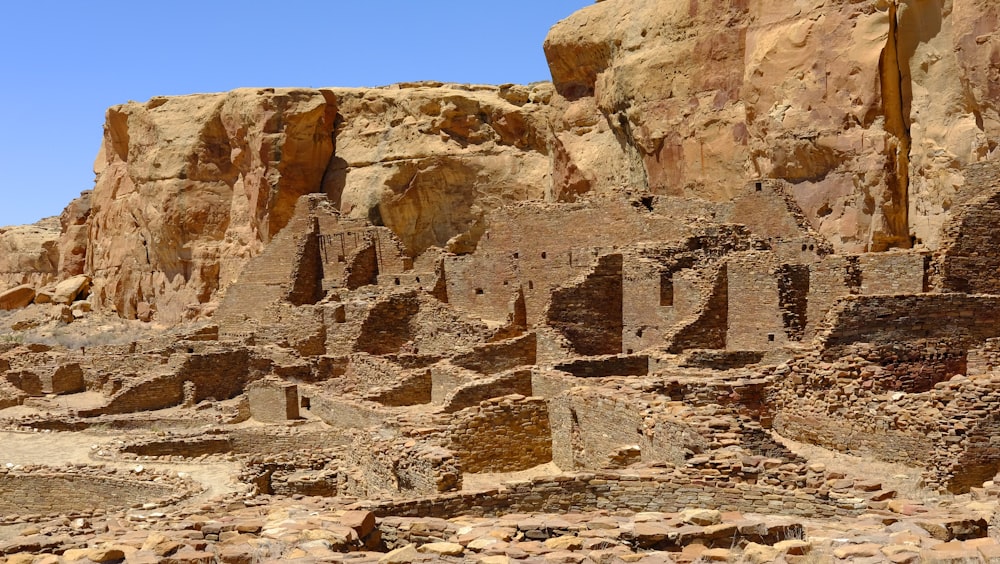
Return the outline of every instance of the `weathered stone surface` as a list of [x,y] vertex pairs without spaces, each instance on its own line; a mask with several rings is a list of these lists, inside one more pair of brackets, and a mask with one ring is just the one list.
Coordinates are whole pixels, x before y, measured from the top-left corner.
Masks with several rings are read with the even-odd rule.
[[59,243],[59,225],[56,218],[49,218],[31,225],[7,227],[0,227],[0,287],[9,287],[28,284],[38,288],[57,280],[60,248]]
[[[548,132],[548,102],[551,86],[517,87],[461,86],[430,83],[377,89],[334,89],[343,123],[338,127],[336,154],[325,177],[324,190],[347,216],[374,220],[394,230],[413,257],[431,246],[445,247],[453,238],[467,239],[472,246],[482,234],[484,213],[509,202],[543,199],[549,179]],[[511,96],[511,89],[517,89],[521,96]]]
[[85,296],[89,289],[91,279],[85,275],[78,275],[62,281],[57,284],[51,293],[49,300],[54,303],[59,304],[70,304],[79,298]]
[[32,303],[36,295],[34,288],[30,285],[20,285],[0,293],[0,310],[11,310],[24,308]]
[[[795,185],[794,194],[810,221],[841,250],[910,246],[912,238],[934,249],[941,224],[963,183],[961,166],[984,159],[997,144],[997,97],[985,70],[996,48],[991,33],[998,11],[984,0],[955,6],[913,1],[876,3],[811,3],[809,7],[760,1],[634,2],[611,0],[583,9],[555,26],[544,44],[556,88],[568,101],[558,139],[587,138],[587,142],[564,142],[564,162],[553,185],[596,190],[607,189],[622,179],[602,178],[611,161],[624,176],[625,184],[661,193],[727,200],[733,178],[771,177],[785,179]],[[956,101],[955,105],[933,103],[937,95]],[[614,135],[603,134],[601,123],[609,123]]]
[[286,223],[299,196],[319,190],[333,150],[332,134],[337,106],[330,91],[283,89],[246,89],[225,93],[153,99],[144,104],[131,103],[111,108],[107,113],[104,142],[95,167],[99,178],[91,196],[86,270],[93,275],[96,303],[133,319],[139,301],[156,302],[159,318],[169,321],[191,314],[187,306],[208,302],[238,275],[247,258],[257,253]]

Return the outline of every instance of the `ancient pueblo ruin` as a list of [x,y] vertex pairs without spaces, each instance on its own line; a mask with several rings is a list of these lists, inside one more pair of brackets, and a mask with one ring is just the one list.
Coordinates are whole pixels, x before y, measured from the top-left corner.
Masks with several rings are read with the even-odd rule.
[[479,562],[1000,562],[1000,277],[1000,6],[989,0],[641,0],[605,0],[554,25],[544,45],[552,82],[501,86],[413,83],[368,89],[250,89],[131,102],[108,109],[94,185],[56,218],[0,231],[0,554],[10,563],[99,562]]

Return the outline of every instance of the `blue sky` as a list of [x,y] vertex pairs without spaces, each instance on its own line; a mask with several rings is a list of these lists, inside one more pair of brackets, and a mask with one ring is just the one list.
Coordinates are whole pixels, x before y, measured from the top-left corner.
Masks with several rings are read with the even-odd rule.
[[129,100],[144,101],[153,96],[229,90],[238,87],[275,86],[372,86],[415,80],[479,83],[523,83],[550,79],[541,45],[550,26],[594,0],[354,0],[261,2],[257,0],[138,2],[97,0],[91,1],[11,2],[4,6],[4,32],[0,37],[0,103],[5,117],[0,142],[0,226],[28,223],[59,213],[72,198],[93,185],[92,163],[100,145],[105,108]]

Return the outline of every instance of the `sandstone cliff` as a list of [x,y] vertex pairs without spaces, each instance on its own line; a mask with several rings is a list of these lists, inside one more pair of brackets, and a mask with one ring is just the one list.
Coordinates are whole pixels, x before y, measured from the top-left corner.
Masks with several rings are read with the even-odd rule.
[[93,278],[93,304],[131,319],[141,309],[166,322],[207,315],[250,258],[257,255],[288,220],[299,195],[325,192],[344,216],[390,227],[413,259],[434,246],[467,254],[487,230],[488,212],[518,201],[570,202],[600,194],[662,195],[716,202],[730,202],[748,181],[767,178],[785,181],[808,222],[839,252],[881,251],[892,247],[937,249],[952,206],[967,201],[965,167],[994,157],[1000,131],[997,8],[987,1],[909,0],[767,2],[763,0],[604,0],[554,25],[544,45],[554,82],[522,86],[472,86],[418,83],[367,89],[251,89],[132,102],[108,110],[96,186],[63,213],[61,234],[3,234],[3,285],[42,284],[84,272]]
[[[566,150],[564,172],[554,183],[607,191],[623,180],[636,190],[720,200],[731,198],[738,178],[769,177],[792,182],[796,199],[817,228],[841,251],[877,250],[921,244],[936,249],[942,223],[963,183],[962,166],[987,158],[996,145],[998,84],[989,69],[998,55],[996,34],[997,6],[985,1],[958,3],[941,0],[884,0],[864,2],[725,0],[629,2],[609,0],[584,9],[555,26],[544,44],[557,90],[568,101],[558,137]],[[620,174],[608,179],[607,164],[614,163]],[[608,128],[619,143],[609,142]]]

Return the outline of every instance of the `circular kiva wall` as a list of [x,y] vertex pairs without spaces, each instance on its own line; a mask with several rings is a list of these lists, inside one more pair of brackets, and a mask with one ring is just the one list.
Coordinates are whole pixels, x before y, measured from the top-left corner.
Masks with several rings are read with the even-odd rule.
[[21,472],[11,471],[0,475],[0,515],[42,513],[85,512],[101,509],[121,509],[149,503],[161,505],[178,501],[193,493],[195,486],[177,478],[150,475],[141,477],[129,478],[126,472],[94,468],[68,472],[57,469],[44,468]]

